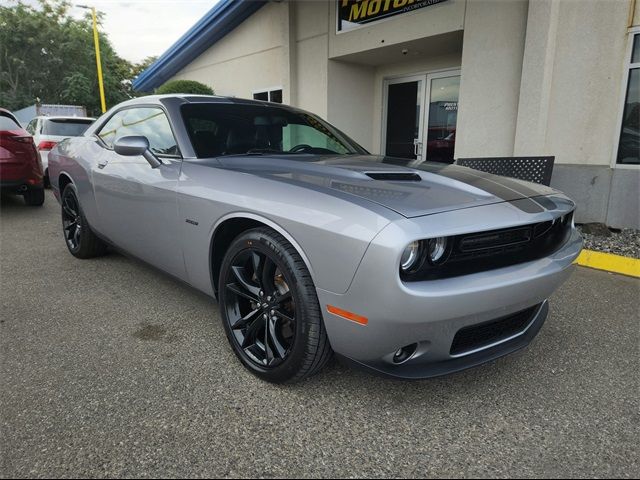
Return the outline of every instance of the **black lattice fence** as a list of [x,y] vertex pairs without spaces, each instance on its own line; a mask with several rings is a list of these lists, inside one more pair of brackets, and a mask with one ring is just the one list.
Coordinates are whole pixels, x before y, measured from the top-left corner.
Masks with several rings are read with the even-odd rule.
[[546,185],[550,185],[552,176],[555,157],[552,156],[548,157],[502,157],[480,158],[461,158],[456,161],[457,165],[465,166],[471,168],[488,173],[510,177]]

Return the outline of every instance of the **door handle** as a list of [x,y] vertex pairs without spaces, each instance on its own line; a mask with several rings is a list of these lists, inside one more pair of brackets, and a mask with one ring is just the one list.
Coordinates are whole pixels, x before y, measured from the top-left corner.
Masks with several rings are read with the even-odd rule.
[[99,161],[97,165],[99,169],[104,169],[108,163],[108,161]]
[[422,143],[418,140],[420,139],[414,139],[414,155],[417,157],[421,155],[422,151]]

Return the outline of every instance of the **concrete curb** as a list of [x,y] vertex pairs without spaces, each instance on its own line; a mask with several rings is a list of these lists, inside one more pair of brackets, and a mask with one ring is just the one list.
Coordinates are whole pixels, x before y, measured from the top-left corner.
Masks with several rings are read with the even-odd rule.
[[631,258],[608,253],[599,252],[590,250],[583,250],[576,261],[578,265],[595,269],[617,273],[633,277],[640,278],[640,259]]

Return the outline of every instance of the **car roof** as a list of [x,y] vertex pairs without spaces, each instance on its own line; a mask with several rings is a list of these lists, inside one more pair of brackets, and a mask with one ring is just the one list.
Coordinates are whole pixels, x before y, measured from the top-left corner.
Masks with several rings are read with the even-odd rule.
[[95,118],[91,117],[69,116],[54,116],[42,115],[34,118],[34,119],[38,119],[61,120],[71,120],[90,121],[92,122],[96,120]]
[[163,94],[161,95],[150,95],[136,98],[129,100],[117,105],[118,108],[123,107],[145,104],[163,104],[166,100],[177,99],[181,100],[187,103],[220,103],[265,106],[276,106],[293,110],[299,110],[288,105],[258,100],[235,97],[211,95],[185,94]]

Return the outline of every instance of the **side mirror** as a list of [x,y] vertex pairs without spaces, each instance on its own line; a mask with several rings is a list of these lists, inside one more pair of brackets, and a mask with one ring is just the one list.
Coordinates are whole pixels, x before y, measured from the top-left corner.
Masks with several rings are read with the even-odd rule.
[[124,156],[143,156],[151,166],[153,168],[159,168],[163,163],[151,152],[149,142],[147,138],[143,136],[124,136],[117,139],[114,143],[114,151],[118,154]]

